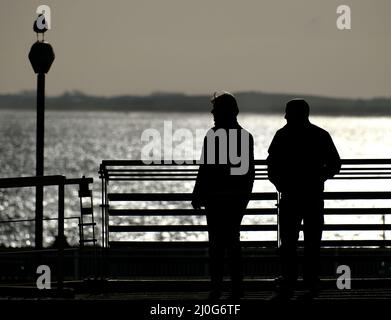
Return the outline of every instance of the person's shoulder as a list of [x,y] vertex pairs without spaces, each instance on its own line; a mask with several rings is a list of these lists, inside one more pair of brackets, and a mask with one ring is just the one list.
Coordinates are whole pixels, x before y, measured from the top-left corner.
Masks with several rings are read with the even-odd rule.
[[286,125],[284,125],[284,126],[277,130],[275,134],[276,137],[286,135],[284,134],[289,134],[288,130],[288,126]]
[[328,132],[324,129],[318,126],[311,123],[310,126],[310,130],[313,131],[314,134],[318,134],[320,136],[330,136]]

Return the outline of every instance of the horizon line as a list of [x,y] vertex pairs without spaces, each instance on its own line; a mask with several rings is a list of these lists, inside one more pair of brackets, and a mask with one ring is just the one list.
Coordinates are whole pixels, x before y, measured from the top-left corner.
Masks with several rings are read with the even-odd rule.
[[[53,98],[60,97],[66,95],[78,95],[88,97],[100,98],[107,99],[121,97],[143,97],[173,95],[179,95],[187,97],[200,97],[205,96],[207,97],[212,96],[212,93],[192,93],[177,91],[153,91],[149,93],[142,94],[132,93],[128,93],[109,95],[104,95],[90,94],[80,90],[76,89],[66,90],[59,94],[50,95],[46,95],[47,98]],[[240,90],[238,91],[230,91],[233,95],[250,94],[277,95],[300,97],[315,98],[333,99],[346,100],[356,100],[367,101],[380,99],[387,100],[391,99],[391,94],[388,96],[358,97],[343,97],[321,94],[296,93],[288,92],[270,92],[258,90]],[[13,95],[35,95],[37,90],[33,89],[29,90],[25,89],[17,92],[0,93],[0,96]]]

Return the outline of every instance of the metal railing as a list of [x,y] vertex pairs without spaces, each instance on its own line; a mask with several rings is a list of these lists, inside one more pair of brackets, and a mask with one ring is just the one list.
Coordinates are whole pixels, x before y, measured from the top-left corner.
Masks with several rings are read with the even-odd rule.
[[[0,225],[3,224],[21,223],[26,222],[35,222],[35,219],[11,219],[7,220],[0,220]],[[80,219],[81,221],[80,216],[72,216],[68,217],[64,217],[64,220],[77,220],[77,221],[79,228],[79,240],[81,235]],[[41,220],[46,221],[58,221],[58,218],[44,218]],[[2,254],[0,251],[0,255]]]
[[11,178],[0,179],[0,188],[16,188],[44,186],[58,186],[58,227],[57,234],[58,244],[57,279],[57,287],[59,290],[63,290],[63,272],[64,250],[64,189],[66,177],[59,175],[55,175],[51,176],[29,177]]
[[[203,215],[204,212],[191,209],[148,209],[116,208],[114,204],[121,201],[128,202],[153,201],[191,201],[191,193],[121,193],[109,191],[109,183],[116,186],[120,182],[139,183],[143,181],[151,181],[155,183],[169,181],[191,181],[196,179],[199,164],[194,160],[178,162],[174,161],[168,164],[163,161],[159,163],[146,164],[141,161],[133,160],[106,160],[101,163],[99,174],[102,182],[102,246],[107,247],[111,245],[125,246],[130,243],[110,241],[110,233],[119,232],[196,232],[207,231],[207,225],[110,225],[110,217],[131,216],[180,216]],[[378,180],[391,179],[391,159],[343,159],[340,173],[332,179],[336,180]],[[324,192],[324,200],[372,200],[391,199],[391,191],[341,191],[337,192]],[[391,229],[391,224],[386,224],[384,218],[382,224],[326,224],[324,230],[329,231],[371,231],[376,230],[385,232]],[[386,215],[391,214],[391,208],[349,208],[325,208],[325,215]],[[322,240],[322,246],[391,246],[391,240],[365,240]],[[273,231],[278,232],[278,224],[252,224],[240,226],[242,231]],[[268,180],[266,160],[255,160],[255,180]],[[260,201],[271,200],[277,202],[279,197],[277,192],[254,192],[251,196],[251,201]],[[278,215],[277,205],[272,207],[264,208],[250,208],[246,210],[246,215]],[[277,246],[277,241],[243,241],[242,245],[273,247]]]
[[[64,275],[64,271],[63,267],[64,263],[64,245],[65,241],[64,230],[64,224],[65,220],[76,219],[79,221],[79,236],[80,234],[80,217],[64,217],[64,193],[65,185],[80,185],[81,183],[88,184],[92,183],[93,179],[92,178],[72,179],[66,179],[66,177],[61,175],[54,175],[50,176],[37,176],[29,177],[7,178],[0,179],[0,189],[11,188],[21,188],[43,186],[41,187],[50,186],[58,186],[58,207],[57,218],[42,218],[43,221],[58,220],[57,233],[57,239],[56,243],[57,249],[57,289],[61,290],[63,289]],[[25,219],[3,220],[0,221],[1,224],[8,223],[29,222],[33,221],[37,222],[36,218],[34,219]],[[53,251],[53,249],[44,249],[40,250],[36,250],[33,252],[44,252]],[[24,252],[18,251],[19,254]],[[11,254],[8,251],[7,254]]]

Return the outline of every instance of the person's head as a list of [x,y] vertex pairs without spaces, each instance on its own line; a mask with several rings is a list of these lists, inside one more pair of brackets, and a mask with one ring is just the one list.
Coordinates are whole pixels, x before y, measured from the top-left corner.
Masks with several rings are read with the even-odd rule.
[[213,114],[215,125],[221,127],[228,126],[232,124],[236,123],[236,119],[239,112],[239,110],[236,99],[231,93],[224,91],[219,93],[215,92],[211,100],[213,107],[211,113]]
[[287,124],[289,125],[296,126],[301,126],[309,122],[309,117],[310,109],[308,103],[303,99],[297,98],[291,100],[286,104],[285,115],[285,119],[287,120]]

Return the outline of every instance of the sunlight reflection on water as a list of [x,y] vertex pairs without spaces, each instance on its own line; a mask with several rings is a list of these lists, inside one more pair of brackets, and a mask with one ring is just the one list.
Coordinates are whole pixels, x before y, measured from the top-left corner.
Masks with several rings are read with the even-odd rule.
[[[94,193],[95,213],[99,223],[100,183],[98,177],[98,169],[102,159],[140,159],[140,150],[143,145],[140,139],[142,131],[152,127],[163,133],[163,121],[172,121],[174,130],[180,128],[191,129],[195,136],[196,129],[207,130],[212,124],[211,114],[191,113],[149,113],[145,112],[125,113],[95,112],[46,112],[45,160],[45,175],[62,174],[69,178],[85,176],[94,178]],[[342,158],[391,158],[391,148],[386,148],[391,140],[391,119],[383,118],[325,117],[313,116],[311,121],[329,131],[333,138]],[[35,113],[27,111],[0,111],[0,178],[35,175]],[[240,124],[254,135],[255,143],[255,158],[264,159],[267,155],[267,148],[276,130],[286,123],[282,116],[250,114],[239,115]],[[34,200],[34,188],[23,189],[0,190],[0,220],[17,219],[33,219],[35,207]],[[29,222],[7,224],[0,224],[0,245],[19,246],[28,246],[34,244],[34,224]],[[192,192],[193,182],[175,182],[170,184],[146,183],[136,185],[118,187],[127,192],[137,191],[146,192]],[[370,182],[329,181],[325,187],[329,190],[390,190],[390,181],[386,180],[380,183]],[[134,234],[132,239],[188,240],[205,240],[207,235],[196,233],[195,233]],[[152,217],[148,218],[133,218],[132,223],[141,223],[147,221],[151,223],[173,224],[183,223],[188,224],[205,222],[203,217],[170,217],[162,218]],[[76,187],[66,187],[65,215],[69,217],[80,214]],[[45,217],[55,218],[57,207],[56,188],[50,187],[45,190]],[[78,240],[77,220],[66,220],[66,234],[70,243],[76,244]],[[56,231],[56,221],[44,222],[46,246],[53,242]],[[275,239],[275,232],[248,232],[242,234],[242,239]],[[365,235],[361,232],[340,233],[325,232],[325,238],[355,238]],[[349,223],[373,223],[382,221],[380,216],[368,217],[349,217]],[[244,223],[274,223],[274,217],[245,217]],[[389,200],[379,202],[349,203],[350,206],[390,206]],[[274,191],[273,186],[268,182],[256,182],[255,191]],[[194,156],[198,159],[203,136],[199,136],[193,145]],[[326,221],[330,223],[348,223],[345,217],[328,217]],[[372,231],[369,236],[375,240],[384,235]],[[189,204],[181,203],[180,207],[189,208]],[[152,203],[143,203],[138,206],[150,206]],[[121,223],[128,221],[124,218],[117,221]],[[338,203],[330,202],[329,207]],[[172,202],[166,206],[174,206]]]

